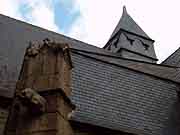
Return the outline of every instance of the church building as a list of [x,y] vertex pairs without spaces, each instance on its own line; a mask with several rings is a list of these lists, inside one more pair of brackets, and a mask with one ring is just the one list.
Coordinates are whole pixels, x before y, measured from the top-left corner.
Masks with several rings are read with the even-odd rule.
[[[44,44],[41,42],[45,39],[62,44],[68,44],[70,53],[72,68],[71,83],[70,85],[71,93],[68,97],[75,107],[68,121],[70,124],[74,135],[180,135],[180,48],[176,51],[160,64],[157,64],[158,59],[155,52],[154,40],[149,37],[133,19],[129,14],[124,6],[122,16],[111,36],[103,48],[100,48],[60,34],[8,17],[0,14],[0,135],[3,135],[8,119],[9,112],[11,109],[14,95],[16,89],[26,50],[30,42]],[[26,135],[48,135],[40,131],[34,131]],[[64,133],[56,135],[71,135]]]

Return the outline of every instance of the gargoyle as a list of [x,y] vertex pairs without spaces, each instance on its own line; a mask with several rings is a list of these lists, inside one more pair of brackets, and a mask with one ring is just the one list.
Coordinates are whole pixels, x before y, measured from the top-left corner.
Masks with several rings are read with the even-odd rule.
[[46,100],[35,91],[34,90],[30,88],[27,88],[21,91],[21,92],[17,94],[17,98],[18,97],[20,101],[23,106],[27,107],[28,111],[33,114],[40,114],[44,112],[45,112],[46,108]]

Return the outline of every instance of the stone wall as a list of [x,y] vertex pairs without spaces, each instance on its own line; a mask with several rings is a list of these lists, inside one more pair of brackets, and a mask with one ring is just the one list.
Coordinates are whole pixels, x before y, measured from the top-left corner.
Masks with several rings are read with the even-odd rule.
[[61,44],[50,42],[46,39],[43,44],[31,44],[27,49],[24,59],[22,67],[16,87],[14,99],[12,105],[10,114],[6,126],[5,135],[72,135],[73,133],[71,126],[68,120],[69,119],[69,115],[75,107],[71,102],[69,98],[71,91],[70,87],[71,85],[71,73],[72,65],[70,55],[69,48],[67,44]]
[[8,115],[8,110],[5,109],[0,107],[0,135],[3,135],[3,133],[5,125]]

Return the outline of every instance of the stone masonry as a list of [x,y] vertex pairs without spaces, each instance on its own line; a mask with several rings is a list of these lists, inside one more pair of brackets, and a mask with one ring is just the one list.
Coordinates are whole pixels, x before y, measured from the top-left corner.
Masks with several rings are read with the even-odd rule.
[[72,129],[68,120],[70,115],[72,111],[75,107],[71,102],[69,98],[71,91],[70,87],[71,77],[71,72],[72,66],[69,48],[67,44],[60,44],[52,42],[46,39],[43,44],[34,44],[30,43],[30,46],[27,48],[19,78],[17,83],[13,103],[6,126],[5,131],[5,135],[72,135],[73,133]]

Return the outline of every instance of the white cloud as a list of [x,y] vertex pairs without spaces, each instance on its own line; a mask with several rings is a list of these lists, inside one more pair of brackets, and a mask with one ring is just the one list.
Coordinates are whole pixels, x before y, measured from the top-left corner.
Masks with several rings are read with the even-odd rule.
[[31,10],[32,11],[28,12],[26,16],[27,16],[30,22],[31,23],[35,25],[40,26],[44,28],[58,32],[59,32],[59,28],[58,27],[55,23],[55,16],[53,8],[51,5],[51,2],[47,0],[28,0],[26,4],[28,4],[30,6]]
[[[35,25],[51,30],[58,32],[60,32],[59,28],[58,27],[55,22],[55,16],[52,4],[53,1],[51,0],[1,0],[0,5],[0,13],[10,16],[14,18],[27,21],[32,24]],[[28,12],[23,13],[20,11],[20,7],[25,5],[29,8]],[[22,17],[26,16],[25,17],[25,18]],[[29,20],[26,20],[27,19]]]
[[74,23],[71,30],[68,34],[73,37],[81,40],[101,47],[105,45],[114,29],[120,18],[122,13],[122,8],[125,4],[129,13],[134,19],[150,37],[156,41],[155,46],[156,52],[158,57],[161,61],[166,58],[177,49],[180,45],[180,41],[179,37],[180,33],[180,21],[179,14],[180,10],[179,6],[180,4],[179,0],[166,0],[168,1],[160,0],[159,1],[155,0],[148,1],[142,0],[138,0],[134,1],[130,0],[97,0],[74,0],[79,8],[81,13],[81,17]]
[[[97,45],[101,47],[106,43],[110,36],[114,27],[119,19],[121,15],[121,10],[120,6],[122,5],[122,2],[118,0],[105,0],[107,1],[101,0],[96,1],[92,0],[88,0],[84,1],[79,0],[75,0],[76,4],[76,7],[80,7],[79,8],[81,15],[76,21],[72,27],[71,31],[69,33],[70,36],[84,41],[92,44]],[[116,12],[118,12],[118,14],[113,14]]]
[[[120,18],[122,13],[122,6],[126,5],[129,13],[134,19],[150,37],[155,40],[155,48],[159,59],[162,60],[175,51],[180,45],[180,41],[179,37],[180,33],[180,21],[179,14],[180,10],[179,6],[180,4],[179,0],[150,0],[152,1],[138,0],[134,1],[130,0],[0,0],[0,13],[10,16],[17,19],[25,20],[24,16],[33,24],[53,31],[60,32],[60,30],[55,21],[55,15],[52,3],[55,2],[62,4],[68,7],[69,11],[72,12],[80,10],[81,15],[74,23],[68,35],[83,41],[96,45],[100,47],[104,46],[108,40],[112,32]],[[31,9],[26,13],[21,13],[19,9],[22,4],[28,5]]]
[[17,19],[21,19],[22,21],[22,17],[20,12],[19,11],[20,1],[18,0],[1,0],[0,3],[0,13],[6,15]]
[[28,5],[29,10],[30,9],[28,13],[27,11],[26,17],[27,17],[29,22],[35,25],[51,30],[58,32],[60,31],[56,23],[55,22],[55,15],[54,10],[52,4],[53,4],[51,0],[27,0],[22,2],[24,3],[22,4]]

